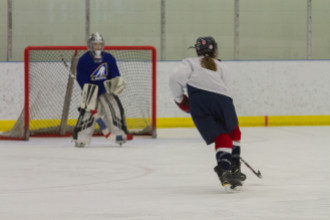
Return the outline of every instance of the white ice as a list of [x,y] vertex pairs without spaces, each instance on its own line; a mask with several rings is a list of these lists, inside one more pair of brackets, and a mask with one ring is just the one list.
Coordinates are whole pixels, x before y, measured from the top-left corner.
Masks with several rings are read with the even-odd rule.
[[213,145],[206,146],[197,132],[195,128],[183,129],[158,129],[158,139],[138,137],[121,147],[107,142],[103,137],[94,138],[90,146],[83,148],[75,148],[68,138],[31,138],[29,142],[7,141],[0,141],[0,220],[103,220],[107,219],[142,220],[257,220],[261,219],[272,220],[286,219],[291,220],[330,220],[330,126],[321,127],[268,127],[242,128],[242,157],[256,170],[262,171],[263,179],[258,178],[243,164],[242,169],[248,176],[242,192],[232,194],[225,192],[212,168],[216,165]]

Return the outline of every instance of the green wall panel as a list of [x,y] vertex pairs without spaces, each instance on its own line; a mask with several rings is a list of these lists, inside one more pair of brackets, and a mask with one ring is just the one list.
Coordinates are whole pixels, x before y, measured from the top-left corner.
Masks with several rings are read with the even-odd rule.
[[[245,60],[262,59],[307,59],[307,0],[240,0],[239,11],[239,59]],[[234,60],[234,0],[166,0],[165,43],[165,50],[166,60],[179,60],[189,56],[196,56],[193,49],[187,50],[188,47],[194,44],[197,37],[211,35],[219,42],[219,57],[225,60]],[[85,0],[12,0],[13,6],[13,61],[23,61],[23,52],[25,47],[29,45],[86,45],[86,29]],[[102,33],[108,45],[151,45],[156,47],[158,60],[160,59],[161,39],[161,0],[90,0],[90,31]],[[330,1],[322,0],[312,0],[312,59],[330,59]],[[0,4],[0,61],[7,61],[7,0],[2,0]]]

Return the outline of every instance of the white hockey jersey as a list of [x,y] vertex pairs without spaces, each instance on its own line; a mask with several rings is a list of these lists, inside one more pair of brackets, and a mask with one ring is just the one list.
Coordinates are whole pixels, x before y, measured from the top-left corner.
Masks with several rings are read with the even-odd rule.
[[196,88],[207,91],[220,94],[231,97],[228,86],[229,77],[229,73],[227,67],[221,62],[215,59],[217,66],[217,71],[208,70],[208,69],[201,67],[201,59],[204,57],[197,57],[193,58],[188,58],[184,59],[181,63],[174,68],[170,76],[169,82],[171,91],[174,98],[176,102],[181,102],[183,97],[182,96],[187,85],[187,84]]

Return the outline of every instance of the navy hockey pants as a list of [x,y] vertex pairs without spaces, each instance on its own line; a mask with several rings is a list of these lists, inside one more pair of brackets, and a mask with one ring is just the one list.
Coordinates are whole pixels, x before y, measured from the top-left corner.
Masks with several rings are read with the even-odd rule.
[[230,134],[238,125],[238,121],[236,111],[233,102],[232,98],[219,94],[199,89],[188,85],[189,104],[192,118],[198,130],[203,138],[207,144],[213,143],[216,137],[217,137],[221,134]]

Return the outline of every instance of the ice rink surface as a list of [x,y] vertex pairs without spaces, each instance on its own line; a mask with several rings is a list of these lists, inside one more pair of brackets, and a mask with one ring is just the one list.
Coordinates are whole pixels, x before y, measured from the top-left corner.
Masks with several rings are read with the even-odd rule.
[[138,137],[121,147],[107,142],[103,137],[93,138],[91,145],[85,148],[75,148],[70,138],[31,138],[29,142],[7,141],[0,141],[0,220],[103,220],[107,219],[142,220],[240,220],[277,220],[281,219],[296,220],[330,220],[330,126],[323,127],[270,127],[242,128],[242,156],[254,169],[262,171],[263,179],[258,178],[242,163],[242,170],[248,177],[241,192],[232,194],[225,192],[213,170],[215,164],[214,145],[206,146],[197,132],[195,128],[183,129],[158,129],[158,139]]

